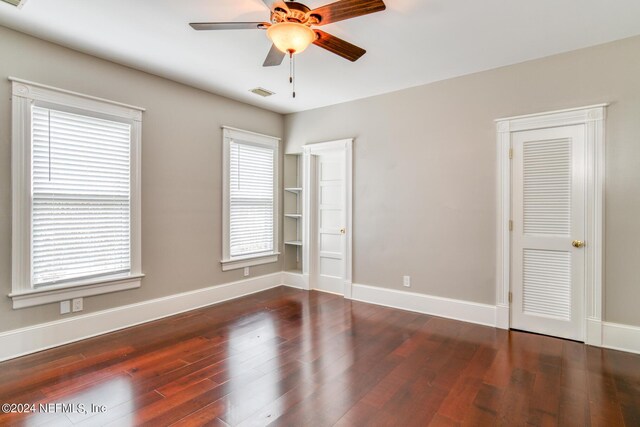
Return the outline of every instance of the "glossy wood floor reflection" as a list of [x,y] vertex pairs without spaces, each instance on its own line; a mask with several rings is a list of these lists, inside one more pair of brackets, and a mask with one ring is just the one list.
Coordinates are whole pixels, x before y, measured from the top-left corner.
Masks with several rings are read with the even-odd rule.
[[585,346],[578,343],[524,333],[512,332],[345,300],[333,295],[278,287],[262,293],[0,364],[0,403],[57,403],[107,406],[104,413],[81,412],[0,416],[0,425],[165,426],[217,425],[222,426],[448,426],[463,425],[554,426],[640,426],[640,356]]

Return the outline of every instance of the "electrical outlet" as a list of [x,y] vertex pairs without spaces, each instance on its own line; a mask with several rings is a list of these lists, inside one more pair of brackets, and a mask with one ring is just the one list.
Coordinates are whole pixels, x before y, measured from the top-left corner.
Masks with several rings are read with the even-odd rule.
[[71,302],[68,300],[64,301],[61,301],[60,304],[60,314],[67,314],[71,312]]
[[72,300],[72,311],[74,312],[78,312],[83,310],[83,298],[76,298]]
[[244,277],[246,277],[250,275],[250,271],[249,267],[245,267],[244,270]]
[[403,276],[403,286],[406,287],[411,287],[411,280],[410,276]]

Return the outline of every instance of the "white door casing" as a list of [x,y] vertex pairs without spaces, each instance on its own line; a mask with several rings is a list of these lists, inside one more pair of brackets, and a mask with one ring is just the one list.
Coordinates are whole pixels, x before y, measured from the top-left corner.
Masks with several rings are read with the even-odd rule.
[[585,233],[585,173],[584,160],[585,130],[583,125],[568,126],[517,132],[512,133],[512,205],[511,288],[512,292],[511,327],[549,335],[583,341],[585,248],[572,246],[572,241],[583,241]]
[[498,173],[497,204],[497,235],[496,326],[508,330],[511,326],[509,294],[511,290],[511,232],[509,228],[509,222],[512,218],[511,172],[512,162],[510,158],[512,137],[515,132],[578,125],[583,126],[585,138],[584,151],[585,183],[585,231],[583,240],[587,243],[582,249],[584,253],[584,312],[582,319],[585,343],[598,346],[602,345],[602,304],[604,217],[604,155],[606,104],[601,104],[592,106],[500,119],[496,120],[498,149],[497,154]]
[[304,146],[304,171],[303,190],[306,219],[303,223],[303,275],[310,288],[344,295],[347,299],[351,297],[352,247],[352,218],[351,214],[352,204],[352,139],[312,144]]

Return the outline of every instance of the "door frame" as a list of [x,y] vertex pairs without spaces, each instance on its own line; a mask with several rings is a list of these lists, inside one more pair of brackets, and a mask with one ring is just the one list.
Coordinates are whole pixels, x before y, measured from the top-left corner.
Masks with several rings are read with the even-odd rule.
[[345,218],[345,226],[346,230],[344,251],[345,255],[344,263],[343,292],[344,298],[352,299],[352,227],[353,221],[352,217],[353,157],[353,138],[325,142],[308,144],[303,147],[303,213],[304,211],[302,227],[303,275],[304,282],[308,289],[314,289],[312,272],[317,272],[317,245],[312,244],[312,237],[317,229],[317,210],[316,201],[315,162],[313,156],[326,152],[341,152],[343,157],[345,174],[345,192],[344,196]]
[[604,237],[605,123],[607,103],[584,107],[505,118],[495,120],[497,131],[497,161],[498,173],[497,203],[496,310],[496,327],[504,329],[510,329],[510,311],[511,237],[510,232],[511,210],[511,141],[513,132],[576,125],[585,125],[585,163],[586,183],[585,206],[586,243],[585,248],[585,273],[583,338],[586,344],[602,346],[602,325],[603,305],[602,290],[604,267],[603,261]]

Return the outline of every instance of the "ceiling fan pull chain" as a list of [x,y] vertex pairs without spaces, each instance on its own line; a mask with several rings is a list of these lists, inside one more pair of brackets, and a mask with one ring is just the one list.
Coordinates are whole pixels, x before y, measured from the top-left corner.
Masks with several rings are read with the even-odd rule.
[[289,51],[290,69],[289,83],[292,84],[293,82],[293,55],[291,51]]
[[290,49],[289,53],[290,67],[290,72],[289,81],[291,85],[292,83],[292,97],[294,98],[296,97],[295,90],[295,58],[292,51]]

